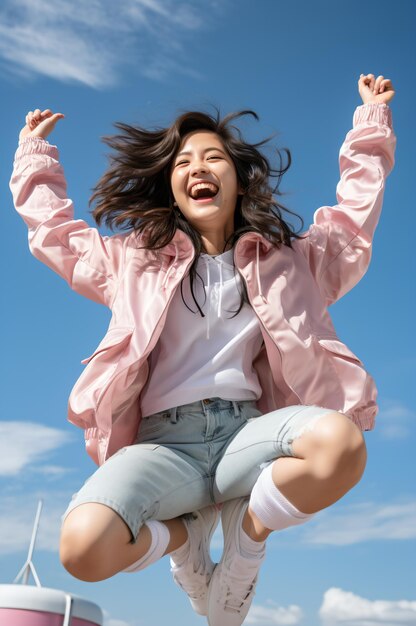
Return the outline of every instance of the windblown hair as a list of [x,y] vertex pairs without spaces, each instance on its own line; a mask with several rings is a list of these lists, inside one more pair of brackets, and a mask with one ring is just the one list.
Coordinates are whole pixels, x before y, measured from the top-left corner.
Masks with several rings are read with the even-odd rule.
[[[189,235],[197,254],[190,270],[191,289],[197,309],[203,315],[194,295],[193,288],[198,258],[204,250],[200,234],[174,206],[170,178],[174,160],[184,137],[191,132],[201,130],[214,132],[219,136],[235,166],[239,183],[245,193],[238,196],[234,222],[234,231],[226,243],[233,246],[243,233],[253,231],[260,233],[277,247],[284,245],[291,247],[291,239],[301,237],[283,218],[283,212],[293,215],[299,219],[303,228],[303,219],[278,202],[276,196],[283,194],[278,189],[283,175],[291,166],[291,153],[286,147],[282,149],[287,155],[287,165],[283,166],[282,151],[276,149],[280,167],[273,168],[267,158],[259,149],[268,142],[269,138],[253,144],[245,141],[240,130],[230,122],[245,115],[251,115],[258,121],[258,115],[250,109],[228,114],[222,120],[218,110],[215,117],[204,112],[190,111],[182,113],[169,128],[150,130],[118,122],[114,124],[121,134],[103,137],[103,141],[115,151],[110,157],[110,166],[95,186],[89,204],[98,201],[96,206],[91,212],[97,224],[105,223],[108,227],[133,230],[146,235],[144,247],[148,249],[160,249],[171,241],[177,228]],[[247,299],[245,288],[237,314]],[[273,178],[277,179],[275,185],[270,184]]]

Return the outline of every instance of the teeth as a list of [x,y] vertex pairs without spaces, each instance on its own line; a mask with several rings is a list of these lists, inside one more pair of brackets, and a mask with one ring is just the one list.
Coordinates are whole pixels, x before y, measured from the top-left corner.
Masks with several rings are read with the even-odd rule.
[[215,184],[211,183],[198,183],[194,185],[193,185],[191,189],[190,194],[194,198],[198,190],[203,189],[208,189],[212,191],[215,195],[218,191],[218,187]]

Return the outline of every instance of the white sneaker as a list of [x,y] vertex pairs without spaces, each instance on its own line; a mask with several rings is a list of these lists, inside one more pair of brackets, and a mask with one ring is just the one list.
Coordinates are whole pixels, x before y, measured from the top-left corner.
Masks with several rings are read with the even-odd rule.
[[220,513],[214,504],[194,513],[187,515],[182,518],[187,529],[190,543],[189,558],[183,563],[177,566],[171,557],[170,561],[173,577],[176,584],[188,594],[192,606],[195,612],[201,615],[207,615],[208,605],[207,599],[208,593],[208,586],[215,566],[211,559],[209,550],[211,538],[219,521]]
[[208,596],[208,626],[240,626],[244,621],[254,596],[259,570],[265,556],[264,548],[257,558],[245,558],[240,553],[239,533],[242,526],[242,520],[248,505],[248,498],[239,498],[224,503],[222,510],[222,522],[224,538],[224,549],[222,559],[215,569],[210,582]]

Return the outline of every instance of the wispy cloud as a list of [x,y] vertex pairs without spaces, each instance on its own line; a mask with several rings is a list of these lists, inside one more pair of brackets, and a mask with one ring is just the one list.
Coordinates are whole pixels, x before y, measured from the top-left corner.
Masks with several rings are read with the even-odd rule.
[[[27,494],[27,493],[3,496],[0,501],[0,551],[1,555],[27,552],[32,532],[38,500],[43,500],[44,506],[42,511],[36,543],[36,551],[40,550],[56,552],[58,548],[62,514],[66,510],[71,494],[57,491],[50,491]],[[24,563],[18,563],[17,570]],[[34,561],[36,566],[36,557]]]
[[299,624],[303,617],[303,613],[300,607],[293,605],[286,607],[281,607],[271,602],[266,605],[252,605],[245,621],[248,624],[254,624],[260,626],[293,626]]
[[[345,546],[370,541],[403,540],[416,538],[416,501],[412,500],[381,504],[370,502],[357,504],[341,505],[322,511],[308,524],[287,529],[281,533],[273,533],[268,541],[269,549],[275,546],[279,547],[282,540],[287,544],[292,543],[300,544]],[[211,548],[216,558],[222,553],[223,541],[221,525],[218,525],[211,542]]]
[[47,465],[33,466],[31,468],[31,474],[39,474],[44,477],[51,479],[58,479],[65,475],[70,474],[68,473],[74,472],[74,468],[63,467],[55,465],[49,465],[45,464]]
[[412,428],[416,422],[416,412],[412,410],[400,402],[394,401],[386,401],[381,404],[379,415],[377,417],[377,431],[384,439],[403,439],[409,436],[412,432]]
[[416,621],[416,601],[409,601],[405,600],[395,601],[378,600],[372,601],[338,588],[331,588],[325,592],[322,605],[319,612],[324,626],[393,626],[414,625]]
[[[26,467],[47,458],[48,454],[60,447],[72,441],[72,435],[66,431],[60,430],[36,423],[21,421],[4,421],[0,423],[0,476],[16,476]],[[53,471],[56,475],[57,470],[56,466],[46,466],[42,469],[47,473]]]
[[115,86],[122,81],[123,69],[132,77],[141,74],[160,81],[173,73],[197,76],[184,52],[186,38],[202,28],[206,29],[214,24],[213,14],[222,10],[216,0],[205,0],[202,11],[185,0],[125,0],[121,3],[116,3],[111,0],[91,0],[87,3],[81,0],[5,0],[0,9],[0,59],[7,62],[6,69],[10,75],[32,80],[38,76],[45,76],[65,83],[78,82],[97,89]]
[[365,541],[384,540],[402,540],[416,538],[416,502],[412,501],[404,503],[386,504],[365,503],[340,507],[335,511],[329,511],[321,512],[314,522],[303,530],[303,541],[312,544],[341,545],[350,545]]
[[123,620],[116,619],[109,617],[104,619],[104,626],[133,626],[131,622],[127,622]]
[[110,613],[108,611],[104,610],[103,610],[104,622],[104,626],[136,626],[131,622],[129,622],[111,617]]

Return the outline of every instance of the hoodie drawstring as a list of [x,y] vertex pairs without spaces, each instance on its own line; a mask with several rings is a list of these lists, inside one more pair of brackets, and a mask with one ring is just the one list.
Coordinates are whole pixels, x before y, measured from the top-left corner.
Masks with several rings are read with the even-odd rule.
[[204,257],[207,273],[207,313],[206,317],[207,323],[206,335],[206,339],[210,338],[209,334],[210,326],[210,293],[211,289],[210,278],[209,261],[207,257]]
[[218,264],[219,262],[220,282],[220,291],[218,301],[218,305],[217,314],[218,318],[221,318],[221,309],[222,301],[223,281],[223,274],[222,272],[223,268],[223,264],[221,259],[219,259]]
[[[206,331],[206,339],[210,338],[210,313],[211,305],[210,307],[211,295],[211,287],[210,264],[211,260],[210,257],[204,256],[203,258],[205,263],[207,274],[207,298]],[[220,319],[222,315],[222,304],[223,282],[223,263],[221,259],[213,259],[213,261],[217,263],[219,267],[220,280],[218,301],[217,310],[217,317]]]

